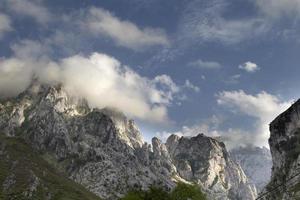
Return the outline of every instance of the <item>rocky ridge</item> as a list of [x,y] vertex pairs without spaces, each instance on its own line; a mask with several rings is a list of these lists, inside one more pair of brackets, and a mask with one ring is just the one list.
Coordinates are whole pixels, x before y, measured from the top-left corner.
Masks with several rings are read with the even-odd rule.
[[62,86],[50,87],[34,82],[29,89],[15,98],[0,101],[0,128],[7,137],[22,137],[33,148],[41,152],[44,159],[54,167],[68,174],[69,178],[82,185],[92,192],[105,199],[115,199],[122,196],[130,189],[147,189],[152,185],[163,187],[168,190],[174,187],[177,181],[182,181],[188,183],[196,183],[200,185],[210,198],[219,199],[254,199],[256,195],[255,190],[248,181],[241,167],[231,159],[223,143],[202,134],[191,138],[178,137],[174,135],[170,136],[165,144],[157,138],[152,138],[152,145],[145,143],[138,129],[133,120],[128,120],[123,114],[111,109],[91,109],[85,100],[69,96]]

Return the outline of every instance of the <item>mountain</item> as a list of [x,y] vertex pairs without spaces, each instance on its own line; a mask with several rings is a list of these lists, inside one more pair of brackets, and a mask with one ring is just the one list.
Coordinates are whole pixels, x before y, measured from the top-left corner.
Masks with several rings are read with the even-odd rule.
[[248,182],[247,178],[240,166],[231,159],[225,147],[224,143],[220,142],[219,141],[201,134],[197,135],[199,136],[188,138],[182,137],[180,138],[175,135],[171,135],[167,140],[166,145],[179,175],[183,179],[191,182],[195,182],[203,187],[208,194],[215,199],[254,199],[256,195],[255,190]]
[[300,199],[300,175],[299,171],[300,167],[300,156],[299,158],[300,150],[300,99],[291,106],[291,107],[276,118],[270,125],[270,135],[269,142],[272,158],[273,163],[271,179],[269,183],[260,194],[261,199],[270,199],[274,200],[279,199],[289,200],[294,199]]
[[241,147],[233,149],[229,152],[233,160],[240,164],[246,175],[251,183],[253,183],[258,191],[259,192],[264,188],[269,181],[270,177],[271,177],[272,159],[271,155],[270,150],[264,147],[244,146],[246,147]]
[[51,166],[95,194],[104,199],[118,199],[131,190],[148,190],[152,185],[169,190],[175,187],[177,182],[184,182],[190,184],[199,184],[208,195],[210,199],[238,199],[253,200],[256,195],[255,188],[252,187],[240,166],[231,159],[223,143],[200,134],[195,137],[189,138],[179,137],[174,135],[170,136],[165,144],[157,138],[153,138],[151,145],[144,142],[140,133],[133,120],[129,120],[125,115],[111,108],[99,109],[91,109],[85,100],[77,97],[70,96],[62,85],[52,86],[42,85],[34,81],[27,90],[15,98],[7,99],[0,101],[0,129],[6,137],[16,137],[21,138],[34,150],[40,152],[40,156]]

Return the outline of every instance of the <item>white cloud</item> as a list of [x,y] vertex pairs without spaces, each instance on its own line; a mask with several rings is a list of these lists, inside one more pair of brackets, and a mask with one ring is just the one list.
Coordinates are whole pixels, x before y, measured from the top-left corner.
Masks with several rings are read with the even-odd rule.
[[300,0],[256,0],[255,2],[259,10],[265,15],[270,18],[274,19],[278,19],[279,17],[286,16],[297,16],[299,15],[300,7]]
[[34,59],[43,57],[47,55],[49,55],[48,54],[50,50],[47,46],[40,43],[36,41],[28,40],[23,40],[18,43],[12,44],[11,47],[16,57],[24,59],[30,58],[34,58]]
[[26,89],[26,88],[30,83],[32,77],[33,69],[33,64],[29,62],[24,62],[16,58],[14,58],[10,59],[0,60],[0,91],[1,97],[7,97],[16,95],[20,93]]
[[244,115],[252,117],[255,119],[254,129],[248,130],[233,127],[227,129],[221,128],[226,118],[214,115],[212,117],[192,126],[183,126],[179,131],[171,132],[166,131],[157,133],[157,136],[164,140],[166,140],[172,133],[181,136],[190,137],[198,135],[199,133],[203,133],[208,136],[213,137],[225,142],[227,149],[237,148],[236,147],[249,145],[264,146],[268,147],[269,129],[268,124],[276,117],[290,106],[292,101],[281,101],[275,96],[265,92],[261,92],[255,95],[246,94],[243,90],[239,91],[226,91],[220,92],[217,96],[217,100],[218,104],[227,108],[231,109],[232,112],[236,114],[238,113]]
[[204,61],[200,59],[197,60],[189,63],[188,65],[191,66],[197,67],[203,69],[219,69],[221,68],[221,64],[217,62],[213,61]]
[[[225,106],[232,109],[233,111],[238,112],[247,116],[253,117],[256,121],[256,130],[250,134],[254,144],[262,146],[263,145],[267,146],[267,141],[269,137],[269,131],[268,126],[271,121],[278,115],[285,110],[291,105],[291,101],[281,101],[275,96],[263,91],[255,95],[246,94],[243,90],[238,91],[223,91],[217,95],[217,101],[219,105]],[[251,131],[243,131],[247,133]]]
[[94,7],[90,9],[87,19],[83,23],[83,27],[85,27],[95,35],[102,35],[107,37],[113,40],[117,45],[125,47],[136,50],[140,50],[142,48],[151,46],[156,45],[168,45],[169,41],[165,33],[162,29],[146,27],[142,29],[133,23],[129,21],[122,20],[118,18],[108,11],[103,9]]
[[166,140],[170,135],[174,134],[179,136],[190,137],[195,136],[201,133],[205,133],[204,134],[212,137],[216,137],[220,135],[219,134],[217,130],[217,127],[222,123],[223,119],[215,115],[210,118],[200,123],[193,126],[183,126],[180,131],[170,132],[165,131],[156,133],[157,136],[163,140]]
[[31,17],[39,23],[42,24],[44,24],[50,21],[53,16],[51,16],[51,14],[46,7],[42,5],[40,1],[32,0],[7,0],[9,9],[15,12],[16,14],[26,16]]
[[199,92],[200,90],[200,88],[192,83],[188,80],[186,80],[184,86],[184,87],[192,90],[196,92]]
[[3,14],[0,13],[0,38],[2,37],[4,33],[12,30],[11,24],[11,20],[7,15]]
[[156,135],[163,140],[166,140],[170,135],[174,134],[180,136],[188,137],[192,137],[202,133],[207,136],[212,137],[219,140],[219,141],[223,141],[226,145],[226,147],[228,150],[239,147],[240,146],[246,146],[250,144],[253,145],[258,145],[254,139],[253,135],[250,132],[243,130],[235,128],[230,128],[225,130],[221,130],[219,126],[222,124],[224,119],[221,117],[213,115],[212,117],[205,120],[204,121],[192,126],[183,126],[179,131],[171,132],[163,131],[165,132],[157,132]]
[[225,83],[234,84],[240,83],[239,82],[239,81],[241,77],[241,75],[239,74],[235,74],[231,76],[227,79],[229,80],[225,80]]
[[240,65],[239,64],[239,69],[241,69],[251,73],[255,72],[259,70],[260,70],[260,69],[257,64],[249,61],[244,63]]
[[208,2],[204,3],[201,1],[196,0],[188,3],[183,16],[181,20],[179,25],[180,31],[179,33],[181,40],[192,43],[203,42],[220,42],[226,44],[235,44],[245,40],[265,33],[269,30],[270,26],[266,21],[264,17],[257,16],[253,17],[245,18],[228,18],[224,17],[225,13],[227,12],[230,7],[230,1],[218,0],[212,0]]
[[141,76],[127,66],[123,66],[118,60],[105,54],[95,53],[88,57],[77,55],[65,58],[58,61],[53,61],[46,57],[42,56],[43,52],[47,52],[46,48],[37,42],[26,40],[12,46],[15,53],[15,57],[0,60],[0,93],[1,97],[15,96],[26,89],[35,75],[42,82],[53,84],[62,83],[70,94],[81,97],[86,98],[91,106],[100,108],[107,107],[114,107],[130,116],[144,120],[160,122],[168,122],[168,107],[173,101],[177,100],[176,95],[180,93],[183,86],[179,86],[167,75],[163,75],[157,76],[152,79]]

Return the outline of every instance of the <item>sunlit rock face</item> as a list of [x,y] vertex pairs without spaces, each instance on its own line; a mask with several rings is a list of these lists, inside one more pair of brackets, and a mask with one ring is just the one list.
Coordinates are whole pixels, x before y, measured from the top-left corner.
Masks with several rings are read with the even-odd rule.
[[[269,141],[273,164],[272,171],[271,180],[261,193],[264,199],[284,199],[288,200],[293,199],[300,199],[300,178],[299,174],[300,162],[300,156],[299,158],[300,150],[300,101],[298,100],[286,111],[277,117],[270,125],[270,136]],[[275,191],[274,188],[278,188]]]
[[110,108],[100,109],[91,109],[85,100],[77,97],[69,96],[63,86],[45,86],[34,82],[30,88],[16,98],[2,100],[0,104],[0,127],[7,136],[13,137],[18,136],[24,138],[26,142],[39,151],[52,166],[67,173],[69,177],[104,199],[116,199],[122,196],[131,189],[140,189],[147,190],[152,184],[170,190],[180,181],[188,183],[196,183],[202,186],[204,191],[208,193],[210,198],[219,199],[240,199],[251,200],[255,198],[255,190],[248,181],[242,169],[230,157],[223,143],[201,134],[195,137],[187,138],[171,135],[165,144],[157,138],[153,138],[151,145],[144,142],[139,130],[133,120],[129,120],[124,114]]
[[250,182],[254,184],[259,193],[263,188],[264,188],[269,181],[271,176],[272,160],[270,150],[264,147],[260,148],[261,147],[248,146],[244,147],[241,147],[233,149],[229,152],[233,160],[237,162],[241,166],[244,171]]
[[231,159],[223,143],[199,133],[199,136],[188,138],[180,137],[173,135],[169,137],[166,144],[168,148],[179,175],[184,179],[191,182],[195,182],[202,186],[211,197],[215,199],[255,199],[256,194],[255,192],[255,188],[249,184],[246,176],[240,166]]

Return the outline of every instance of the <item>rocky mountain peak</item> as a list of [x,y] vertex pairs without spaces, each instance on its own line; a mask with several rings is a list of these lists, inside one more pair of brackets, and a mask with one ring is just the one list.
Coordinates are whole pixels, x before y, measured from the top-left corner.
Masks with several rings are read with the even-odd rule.
[[251,200],[255,198],[255,190],[249,183],[240,166],[231,160],[224,144],[203,134],[188,138],[171,135],[165,144],[157,138],[152,138],[152,146],[144,142],[137,126],[133,120],[128,119],[123,113],[111,108],[95,109],[90,108],[86,100],[69,95],[66,89],[61,85],[54,86],[40,85],[34,82],[29,89],[17,97],[1,101],[0,106],[0,127],[7,135],[21,137],[33,148],[41,152],[41,156],[54,167],[67,173],[69,177],[76,182],[83,185],[92,192],[105,199],[117,199],[123,195],[131,189],[148,189],[152,184],[169,189],[173,188],[179,180],[190,184],[195,183],[202,186],[203,190],[213,199],[240,199]]
[[[238,164],[235,163],[229,156],[224,143],[209,137],[208,137],[201,133],[194,137],[189,138],[185,137],[180,138],[173,135],[168,138],[167,143],[171,158],[175,161],[175,165],[180,176],[189,181],[193,182],[195,181],[207,189],[207,193],[214,194],[214,198],[219,199],[254,199],[256,195],[256,192],[254,187],[248,184],[246,176]],[[234,187],[238,185],[239,189]]]

